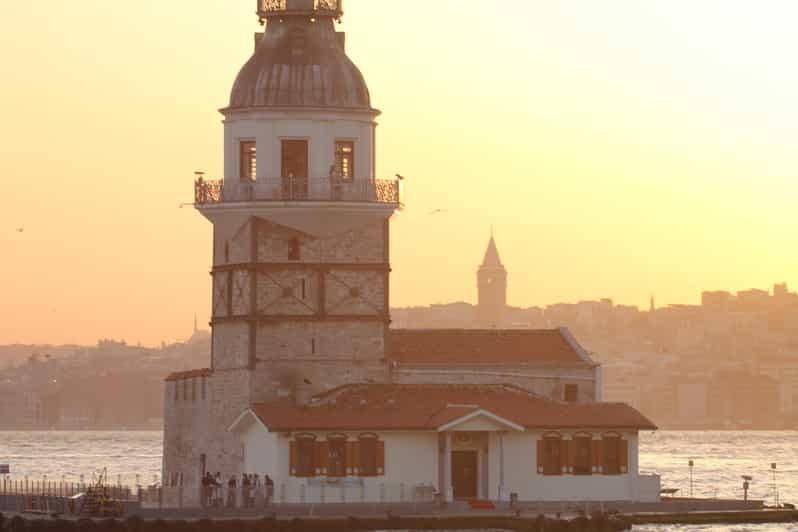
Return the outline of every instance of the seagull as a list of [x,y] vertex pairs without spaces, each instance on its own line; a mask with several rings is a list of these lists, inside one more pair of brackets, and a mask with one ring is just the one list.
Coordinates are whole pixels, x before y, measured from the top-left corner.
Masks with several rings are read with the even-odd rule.
[[429,212],[428,215],[433,215],[437,214],[444,213],[448,212],[448,209],[436,209],[434,210]]
[[394,175],[400,180],[404,180],[406,178],[398,173]]
[[309,379],[305,378],[303,380],[304,384],[308,385],[312,385],[312,383]]

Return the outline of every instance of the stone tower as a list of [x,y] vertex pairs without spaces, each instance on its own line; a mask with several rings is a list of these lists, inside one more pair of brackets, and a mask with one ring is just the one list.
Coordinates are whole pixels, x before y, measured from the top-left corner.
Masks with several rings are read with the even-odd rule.
[[481,265],[477,273],[478,285],[478,294],[477,317],[480,327],[495,328],[501,327],[507,299],[507,272],[500,259],[493,235],[492,234]]
[[[176,392],[167,387],[164,472],[198,469],[191,464],[202,462],[202,470],[233,472],[240,461],[240,445],[226,430],[238,415],[253,402],[308,401],[311,395],[348,383],[386,380],[385,348],[389,322],[389,219],[401,205],[400,181],[375,179],[376,116],[363,75],[346,55],[344,34],[336,31],[335,22],[343,15],[340,0],[258,0],[258,14],[266,30],[255,35],[255,51],[235,80],[228,106],[220,111],[224,117],[224,180],[195,180],[195,206],[213,224],[212,285],[212,349],[210,367],[201,385],[209,389],[206,404],[190,408],[180,403],[181,375],[174,376]],[[187,433],[207,441],[188,441]]]

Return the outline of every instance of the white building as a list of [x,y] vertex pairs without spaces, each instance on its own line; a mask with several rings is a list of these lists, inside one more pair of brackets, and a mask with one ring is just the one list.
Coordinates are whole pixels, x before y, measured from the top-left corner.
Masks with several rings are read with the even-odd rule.
[[225,175],[223,181],[195,181],[196,209],[213,224],[212,354],[209,368],[169,376],[166,388],[163,475],[167,486],[182,485],[186,502],[198,501],[200,478],[207,473],[269,475],[275,482],[277,503],[420,500],[432,497],[506,499],[514,492],[520,500],[655,500],[658,496],[658,478],[637,475],[637,433],[655,426],[629,406],[600,403],[601,370],[566,330],[533,331],[463,330],[394,331],[389,328],[390,218],[402,204],[401,179],[380,181],[375,175],[376,116],[363,76],[345,54],[343,34],[336,32],[334,21],[342,15],[340,0],[260,0],[258,10],[267,27],[256,39],[255,53],[240,71],[224,114]]

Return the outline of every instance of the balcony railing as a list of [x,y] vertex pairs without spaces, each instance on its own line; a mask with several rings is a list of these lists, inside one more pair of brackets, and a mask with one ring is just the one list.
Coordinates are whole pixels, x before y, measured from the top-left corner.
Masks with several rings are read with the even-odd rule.
[[342,5],[342,0],[258,0],[258,14],[263,17],[273,16],[288,12],[327,15],[339,17],[343,14]]
[[195,181],[195,204],[200,205],[240,202],[265,202],[269,201],[282,202],[323,201],[334,202],[362,202],[396,204],[402,205],[402,186],[400,180],[362,180],[356,179],[349,181],[333,178],[305,178],[287,177],[285,178],[261,178],[254,182],[244,181],[210,181],[200,178]]

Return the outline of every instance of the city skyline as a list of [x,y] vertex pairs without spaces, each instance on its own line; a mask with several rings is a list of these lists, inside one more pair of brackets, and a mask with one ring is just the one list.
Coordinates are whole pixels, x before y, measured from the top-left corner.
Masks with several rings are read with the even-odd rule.
[[[389,4],[350,0],[344,25],[348,51],[368,75],[376,106],[381,109],[378,175],[405,174],[410,207],[393,222],[393,296],[395,307],[476,299],[475,274],[492,223],[510,275],[509,304],[524,307],[608,297],[646,309],[651,292],[659,304],[699,302],[702,290],[768,287],[776,281],[797,285],[798,248],[784,244],[791,238],[794,183],[798,77],[787,65],[797,41],[790,24],[798,7],[785,1],[752,11],[741,3],[638,5],[626,1],[610,6],[513,2],[508,7],[534,14],[528,20],[465,1],[454,14],[447,5],[416,1]],[[164,5],[152,1],[128,5],[92,2],[48,4],[48,17],[60,23],[59,31],[42,22],[39,6],[20,4],[6,10],[9,82],[3,89],[8,128],[0,136],[7,149],[0,166],[8,180],[0,243],[10,259],[0,264],[0,276],[7,280],[0,343],[93,343],[100,334],[150,345],[184,335],[186,318],[196,312],[204,324],[210,311],[207,245],[212,235],[193,210],[177,208],[191,197],[192,172],[199,169],[221,178],[221,116],[214,111],[227,100],[230,79],[251,51],[254,26],[248,10],[180,1]],[[394,18],[404,18],[417,34],[445,36],[416,42]]]

